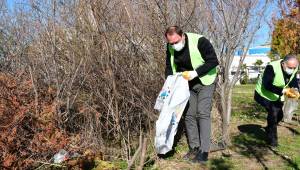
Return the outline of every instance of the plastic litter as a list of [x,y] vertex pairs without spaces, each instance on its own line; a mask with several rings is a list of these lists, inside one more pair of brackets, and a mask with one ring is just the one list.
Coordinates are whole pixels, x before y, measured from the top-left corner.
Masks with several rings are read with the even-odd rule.
[[283,107],[283,112],[284,116],[283,121],[289,123],[292,121],[293,114],[294,114],[297,109],[298,105],[298,99],[296,98],[291,98],[285,97],[285,99]]
[[55,154],[53,158],[55,164],[56,163],[61,163],[69,158],[69,154],[66,150],[62,149],[60,150],[59,151],[59,152]]

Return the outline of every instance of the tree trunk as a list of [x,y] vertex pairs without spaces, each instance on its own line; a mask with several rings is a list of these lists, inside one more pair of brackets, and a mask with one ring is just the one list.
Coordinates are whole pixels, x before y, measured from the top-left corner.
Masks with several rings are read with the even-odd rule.
[[232,88],[234,87],[230,87],[227,83],[220,84],[217,90],[221,92],[217,94],[219,95],[217,98],[219,105],[218,109],[220,114],[221,114],[222,120],[222,141],[224,141],[227,145],[231,143],[230,141],[229,132],[231,111],[232,107],[231,108],[232,96]]
[[225,88],[228,89],[228,90],[225,96],[224,95],[225,99],[226,110],[223,111],[226,113],[226,118],[223,124],[224,124],[223,127],[224,128],[223,131],[223,138],[225,142],[227,145],[231,143],[230,138],[230,121],[231,113],[232,109],[231,111],[232,106],[231,108],[232,98],[232,88],[230,87]]

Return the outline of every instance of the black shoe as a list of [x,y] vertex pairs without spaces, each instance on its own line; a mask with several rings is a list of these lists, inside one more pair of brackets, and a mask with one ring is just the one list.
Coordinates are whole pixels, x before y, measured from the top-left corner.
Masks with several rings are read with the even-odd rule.
[[272,137],[268,136],[266,142],[266,143],[272,147],[277,147],[278,146],[278,142],[276,138],[272,136],[270,136]]
[[208,160],[208,152],[203,152],[200,150],[192,161],[192,162],[197,163],[205,164]]
[[276,136],[273,135],[271,138],[268,138],[267,143],[272,147],[277,147],[278,145],[278,141],[276,137]]
[[190,160],[194,158],[199,151],[199,149],[197,146],[196,148],[190,149],[188,153],[185,155],[184,155],[183,159],[186,160]]
[[171,157],[174,156],[175,152],[175,151],[173,148],[172,150],[168,152],[165,154],[158,154],[157,156],[162,159],[166,159]]
[[272,141],[268,144],[272,147],[277,147],[278,145],[277,139],[276,141]]
[[277,137],[278,139],[277,134],[277,129],[273,130],[275,129],[271,129],[267,127],[265,127],[266,133],[266,140],[267,144],[271,146],[272,147],[276,147],[278,146],[278,142]]
[[267,137],[266,143],[271,146],[273,147],[277,147],[278,146],[278,142],[276,138],[272,137]]

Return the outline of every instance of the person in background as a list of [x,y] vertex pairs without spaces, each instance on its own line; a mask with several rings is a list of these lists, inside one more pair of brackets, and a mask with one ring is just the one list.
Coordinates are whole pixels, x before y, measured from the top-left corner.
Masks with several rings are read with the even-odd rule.
[[217,70],[218,60],[214,49],[210,41],[201,35],[193,33],[185,33],[177,25],[166,28],[165,37],[167,41],[166,62],[166,67],[165,74],[166,76],[181,72],[184,78],[189,81],[190,97],[187,112],[184,118],[188,141],[189,147],[189,152],[184,157],[184,159],[192,159],[193,162],[205,163],[208,159],[208,153],[210,149],[211,121],[211,113],[213,93],[215,88],[215,81],[217,74]]
[[255,101],[265,108],[268,113],[267,120],[267,125],[265,129],[266,131],[266,140],[268,144],[274,147],[278,146],[278,141],[277,126],[279,122],[283,119],[283,109],[282,111],[284,97],[283,95],[291,88],[299,89],[296,75],[298,70],[299,63],[295,55],[287,55],[282,59],[271,62],[267,65],[263,73],[260,77],[256,85],[254,97]]

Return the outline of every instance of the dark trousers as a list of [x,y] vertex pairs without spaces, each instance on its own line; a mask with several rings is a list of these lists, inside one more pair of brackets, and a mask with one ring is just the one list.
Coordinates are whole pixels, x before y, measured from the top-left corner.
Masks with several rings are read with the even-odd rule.
[[283,104],[284,103],[279,100],[277,101],[270,101],[262,97],[255,91],[255,93],[254,97],[255,101],[264,107],[268,113],[267,120],[267,124],[266,131],[268,140],[270,140],[270,142],[277,142],[277,126],[279,122],[283,119],[283,109],[282,111]]
[[190,96],[188,108],[185,118],[185,122],[188,140],[189,148],[191,149],[195,148],[199,148],[204,152],[208,152],[210,148],[211,122],[211,115],[212,101],[213,93],[215,88],[215,84],[210,85],[206,86],[199,84],[197,84],[192,87],[190,87]]

